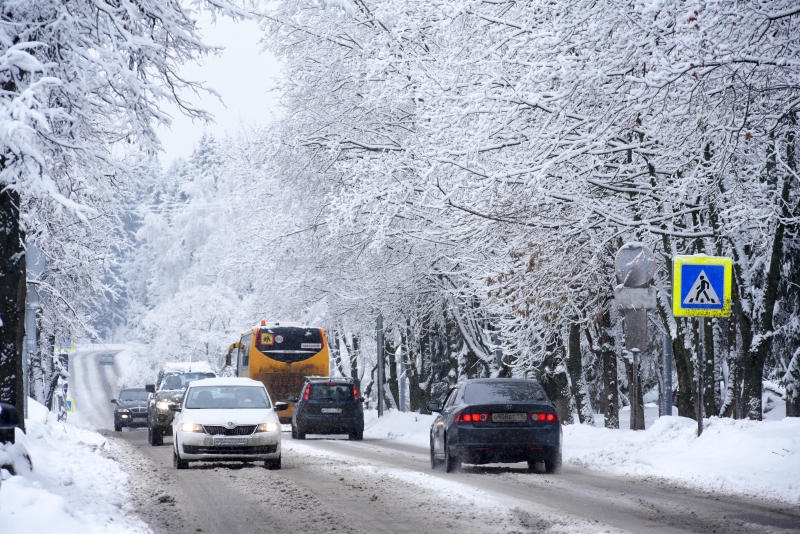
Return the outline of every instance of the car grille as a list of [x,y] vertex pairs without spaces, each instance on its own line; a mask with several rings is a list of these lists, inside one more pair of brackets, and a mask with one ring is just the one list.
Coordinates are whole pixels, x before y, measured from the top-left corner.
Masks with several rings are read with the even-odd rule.
[[243,425],[229,428],[219,425],[204,425],[205,432],[212,435],[241,436],[253,434],[256,428],[256,425]]
[[134,407],[129,409],[130,413],[134,416],[145,416],[147,413],[147,408],[145,407]]
[[249,455],[270,454],[276,452],[278,445],[248,446],[203,446],[183,445],[183,452],[186,454],[204,454],[217,455],[221,454],[242,455]]

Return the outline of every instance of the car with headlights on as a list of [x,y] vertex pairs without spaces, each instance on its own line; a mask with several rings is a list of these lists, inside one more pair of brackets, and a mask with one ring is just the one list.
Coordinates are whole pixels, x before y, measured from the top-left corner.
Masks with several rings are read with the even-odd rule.
[[145,386],[149,394],[147,422],[148,430],[148,442],[153,446],[163,445],[163,436],[172,434],[172,424],[174,413],[171,409],[171,405],[181,403],[185,392],[190,381],[214,377],[217,375],[206,362],[174,362],[165,365],[159,373],[156,384],[149,384]]
[[110,401],[115,406],[113,415],[114,419],[114,430],[118,432],[124,427],[138,427],[147,425],[148,398],[149,394],[145,388],[125,388],[120,391],[119,397]]
[[445,471],[450,472],[460,469],[462,463],[474,464],[527,462],[529,471],[537,470],[551,473],[560,469],[562,452],[562,428],[556,409],[539,382],[529,379],[483,378],[466,380],[452,388],[447,395],[443,404],[433,402],[428,405],[429,411],[438,413],[430,428],[430,459],[432,468],[444,467]]
[[173,423],[173,464],[178,469],[186,469],[190,461],[263,461],[267,469],[281,469],[281,425],[277,412],[288,408],[287,402],[272,403],[269,393],[262,382],[242,377],[221,377],[194,381],[188,387],[180,405],[171,407],[176,413]]

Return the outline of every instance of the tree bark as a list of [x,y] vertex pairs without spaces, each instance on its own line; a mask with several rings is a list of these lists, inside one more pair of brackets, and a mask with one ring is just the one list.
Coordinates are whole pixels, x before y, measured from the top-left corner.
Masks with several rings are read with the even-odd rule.
[[783,381],[786,385],[786,417],[800,417],[800,347],[794,353],[792,358],[787,368]]
[[567,425],[573,422],[570,398],[570,390],[564,362],[564,349],[562,336],[558,335],[547,344],[547,354],[543,363],[540,381],[548,396],[555,406],[560,420]]
[[582,358],[580,342],[580,325],[576,322],[570,323],[569,333],[567,367],[569,375],[573,398],[574,400],[580,424],[593,422],[592,411],[589,401],[586,387],[586,383],[583,372]]
[[23,236],[19,222],[19,194],[7,187],[0,194],[0,271],[0,400],[14,405],[18,411],[20,419],[20,427],[24,429],[25,411],[25,395],[23,375],[23,361],[22,356],[23,348],[26,281]]
[[777,289],[779,285],[785,226],[783,221],[788,220],[790,216],[788,212],[790,184],[788,175],[784,180],[781,193],[782,217],[778,218],[772,243],[769,267],[765,275],[765,284],[763,300],[763,309],[758,319],[760,335],[755,346],[751,346],[749,357],[745,360],[743,381],[743,393],[746,403],[748,420],[762,420],[762,402],[764,365],[771,349],[773,328],[774,309],[777,298]]
[[685,347],[684,339],[685,335],[684,329],[680,327],[682,322],[685,327],[687,319],[679,322],[678,336],[672,341],[674,362],[678,381],[678,397],[677,401],[678,415],[683,417],[696,418],[695,409],[695,395],[694,373],[692,361],[692,352]]

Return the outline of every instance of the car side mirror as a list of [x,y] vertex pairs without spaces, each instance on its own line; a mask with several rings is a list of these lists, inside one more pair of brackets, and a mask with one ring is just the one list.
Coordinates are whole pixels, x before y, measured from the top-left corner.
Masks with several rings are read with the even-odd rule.
[[117,399],[111,399],[110,402],[112,404],[117,404]]
[[287,402],[281,402],[276,402],[274,406],[275,411],[283,411],[287,409],[288,409],[289,405]]
[[170,403],[169,406],[170,411],[177,412],[181,412],[182,410],[182,408],[180,404]]
[[145,387],[146,391],[149,393],[155,393],[155,384],[146,384]]
[[427,404],[427,408],[430,412],[434,413],[443,411],[439,403],[437,402],[431,402]]

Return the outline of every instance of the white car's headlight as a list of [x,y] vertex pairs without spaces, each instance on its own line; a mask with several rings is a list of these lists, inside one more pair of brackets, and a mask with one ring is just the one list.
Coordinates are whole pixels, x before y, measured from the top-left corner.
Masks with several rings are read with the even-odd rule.
[[255,432],[275,432],[280,431],[280,424],[273,422],[266,423],[262,423],[257,427]]
[[168,401],[164,400],[158,400],[156,404],[156,408],[161,411],[168,411],[169,409],[170,404]]
[[186,432],[196,432],[203,433],[204,429],[202,425],[187,422],[181,423],[181,431]]

